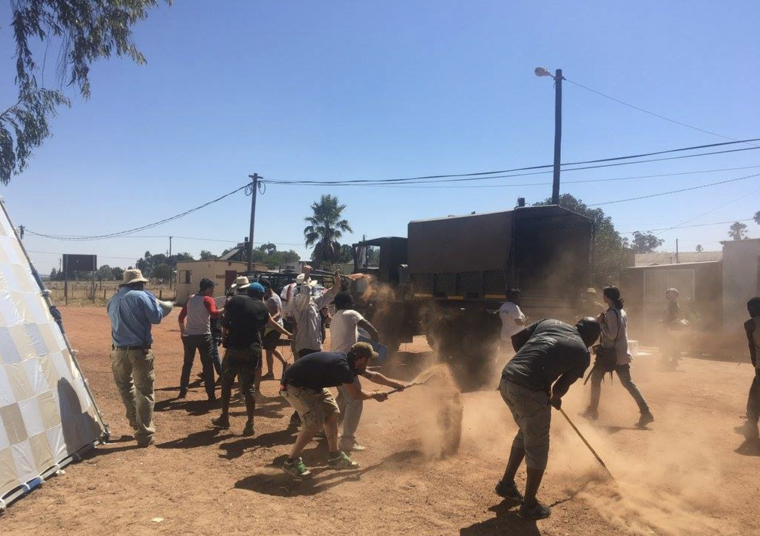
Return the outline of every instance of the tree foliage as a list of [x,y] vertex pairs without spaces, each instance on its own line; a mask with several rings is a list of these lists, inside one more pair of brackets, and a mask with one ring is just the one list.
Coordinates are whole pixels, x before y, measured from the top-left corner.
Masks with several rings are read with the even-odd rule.
[[655,235],[650,233],[642,233],[638,231],[633,233],[633,238],[631,244],[631,249],[636,253],[642,254],[645,253],[651,253],[665,242],[664,240],[659,238]]
[[164,281],[168,281],[172,275],[173,269],[166,263],[160,263],[153,268],[151,274],[152,278]]
[[736,221],[732,224],[729,229],[728,233],[729,237],[736,241],[741,240],[748,238],[747,233],[747,225],[741,222]]
[[324,262],[331,263],[336,263],[341,254],[341,245],[339,241],[342,237],[344,232],[353,232],[348,221],[341,216],[347,205],[340,203],[338,197],[327,194],[321,196],[320,201],[311,204],[312,215],[304,219],[308,224],[304,230],[305,244],[308,248],[313,246],[312,260],[317,268]]
[[[610,217],[605,214],[602,209],[589,207],[580,200],[569,194],[562,194],[559,205],[591,219],[595,225],[594,250],[594,265],[592,271],[592,283],[596,286],[602,286],[613,283],[619,283],[623,277],[629,264],[629,255],[626,241],[615,229]],[[547,199],[534,205],[546,205],[551,204],[551,199]]]
[[756,224],[760,225],[760,211],[756,212],[753,218]]
[[45,61],[41,67],[36,60],[34,50],[46,51],[50,44],[58,48],[57,82],[60,87],[64,85],[75,86],[84,99],[90,96],[90,65],[99,59],[109,58],[113,55],[129,57],[138,64],[145,64],[145,59],[132,41],[132,26],[147,17],[148,10],[157,6],[161,0],[15,0],[10,2],[11,24],[15,45],[17,100],[0,114],[0,182],[7,184],[12,176],[24,170],[32,153],[50,134],[49,121],[55,116],[59,105],[70,105],[68,98],[59,90],[42,87],[37,78],[44,80]]
[[201,250],[200,255],[200,260],[215,260],[219,258],[218,256],[207,250]]
[[169,256],[162,254],[153,255],[147,250],[143,257],[138,260],[135,264],[136,268],[140,269],[145,277],[151,277],[159,279],[169,279],[169,276],[161,272],[161,276],[154,274],[154,270],[161,264],[167,265],[169,269],[169,273],[176,269],[177,262],[191,261],[195,259],[188,253],[180,253]]
[[704,249],[702,245],[698,244],[696,247],[696,252],[700,253],[704,251]]

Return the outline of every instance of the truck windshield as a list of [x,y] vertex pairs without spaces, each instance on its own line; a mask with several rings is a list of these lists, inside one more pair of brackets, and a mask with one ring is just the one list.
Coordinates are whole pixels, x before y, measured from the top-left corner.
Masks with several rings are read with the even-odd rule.
[[380,246],[366,245],[366,244],[356,248],[357,256],[357,265],[361,268],[379,268],[380,252]]

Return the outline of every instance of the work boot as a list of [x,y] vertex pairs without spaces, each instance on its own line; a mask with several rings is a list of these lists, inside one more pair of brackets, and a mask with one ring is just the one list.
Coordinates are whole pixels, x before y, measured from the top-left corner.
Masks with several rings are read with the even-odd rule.
[[636,426],[639,428],[644,428],[650,423],[654,422],[654,417],[650,410],[641,413],[640,418]]
[[150,436],[149,438],[145,439],[141,439],[137,441],[137,446],[141,448],[146,448],[154,444],[155,444],[155,440],[154,436]]
[[247,423],[243,431],[242,435],[245,437],[250,437],[254,436],[254,430],[253,423]]
[[517,488],[514,482],[509,483],[502,480],[497,483],[495,490],[496,494],[503,498],[512,500],[518,502],[522,502],[524,498],[521,492]]
[[274,376],[273,372],[270,371],[261,377],[262,382],[263,381],[274,380]]
[[533,505],[528,507],[524,504],[518,509],[518,516],[526,520],[536,520],[548,518],[551,514],[551,509],[543,505],[542,506],[537,500]]
[[336,456],[330,456],[328,459],[328,465],[333,468],[341,470],[344,469],[355,469],[359,468],[360,464],[354,461],[346,454],[340,451]]
[[212,420],[212,424],[217,427],[220,428],[225,429],[229,429],[230,425],[229,418],[228,416],[220,416],[220,417],[213,419]]
[[294,479],[299,480],[309,479],[312,477],[312,473],[308,470],[300,457],[292,461],[286,460],[282,467],[285,472],[293,477]]

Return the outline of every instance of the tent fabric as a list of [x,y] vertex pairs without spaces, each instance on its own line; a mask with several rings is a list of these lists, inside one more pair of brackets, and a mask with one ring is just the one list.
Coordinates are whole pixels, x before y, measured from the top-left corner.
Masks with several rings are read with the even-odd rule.
[[50,303],[35,279],[30,263],[0,200],[0,324],[0,508],[10,499],[30,488],[30,483],[38,482],[48,474],[64,464],[75,454],[92,445],[107,434],[107,428],[101,418],[67,341],[49,310]]

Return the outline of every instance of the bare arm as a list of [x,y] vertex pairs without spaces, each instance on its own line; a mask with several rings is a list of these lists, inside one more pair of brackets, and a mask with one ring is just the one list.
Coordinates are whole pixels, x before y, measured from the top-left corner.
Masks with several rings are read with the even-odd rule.
[[370,338],[373,342],[379,342],[379,334],[375,327],[371,323],[365,319],[358,322],[358,326],[363,329],[369,334]]
[[379,401],[385,401],[388,396],[386,393],[377,392],[377,391],[371,393],[363,390],[353,383],[344,383],[343,386],[351,397],[356,400],[368,400],[373,399]]
[[285,328],[278,323],[276,321],[271,314],[268,317],[268,326],[289,338],[293,335],[285,329]]
[[562,397],[567,393],[571,385],[579,379],[577,375],[570,373],[565,373],[556,381],[552,387],[552,391],[550,401],[551,405],[557,409],[560,409]]
[[402,390],[408,387],[406,383],[396,381],[387,377],[382,374],[377,372],[366,371],[360,375],[366,378],[372,382],[377,384],[386,386],[394,389],[398,389]]

